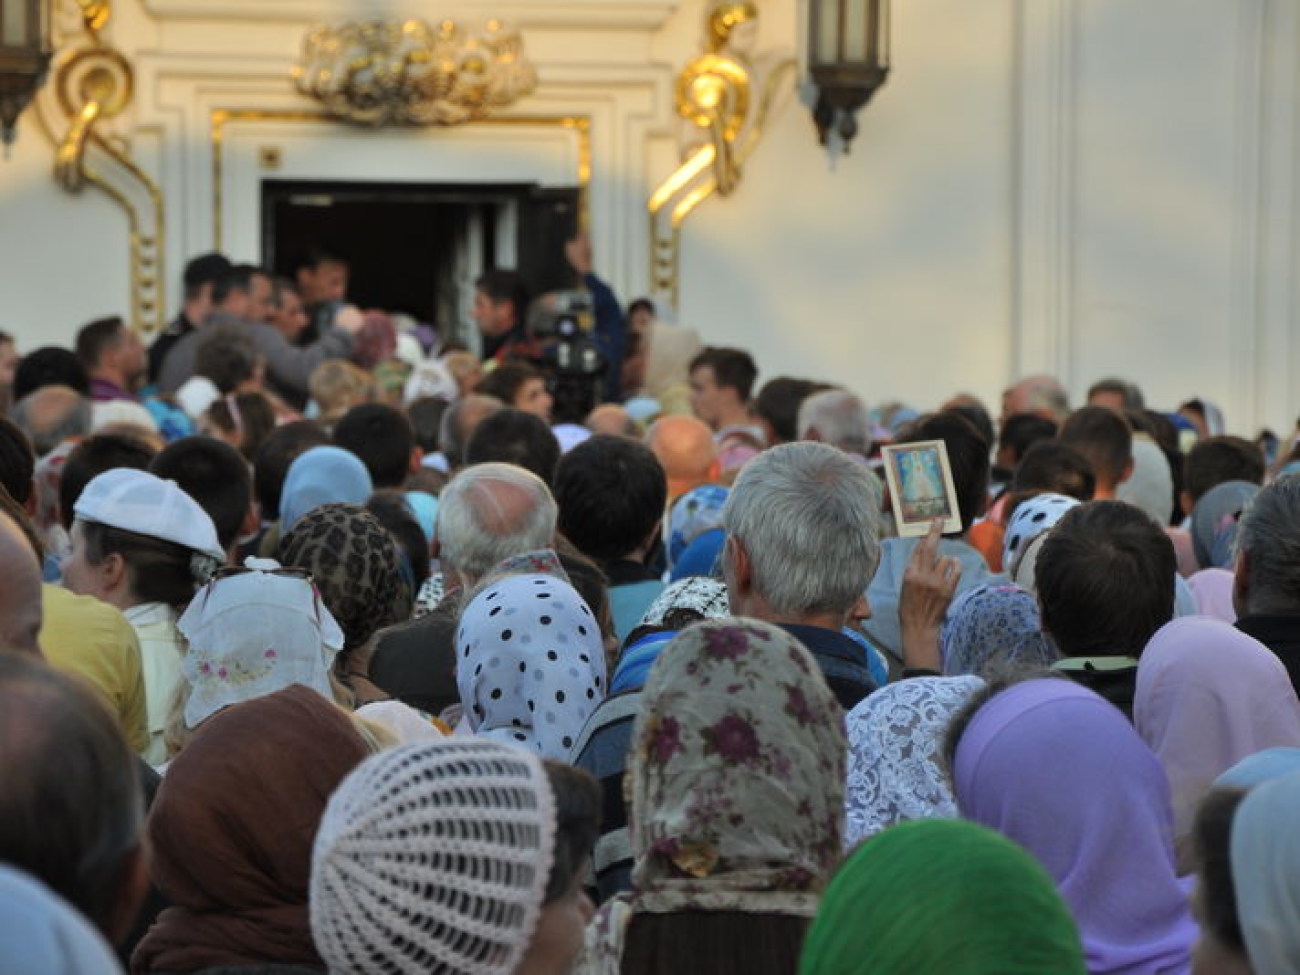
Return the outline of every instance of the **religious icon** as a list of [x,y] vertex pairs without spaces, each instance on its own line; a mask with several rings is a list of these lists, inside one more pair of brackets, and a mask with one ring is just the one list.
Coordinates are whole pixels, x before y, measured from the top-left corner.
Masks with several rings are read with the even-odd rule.
[[898,533],[902,537],[925,535],[935,519],[944,519],[943,533],[960,532],[963,528],[945,442],[937,440],[884,447],[882,451],[885,464],[885,472]]

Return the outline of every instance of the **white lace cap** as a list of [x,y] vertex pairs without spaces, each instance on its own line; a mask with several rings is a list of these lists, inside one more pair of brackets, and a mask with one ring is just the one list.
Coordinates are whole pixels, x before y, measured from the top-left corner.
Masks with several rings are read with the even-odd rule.
[[523,957],[536,927],[554,857],[555,803],[544,767],[537,756],[497,741],[467,738],[420,742],[384,752],[365,761],[344,780],[329,802],[315,840],[310,888],[311,926],[317,948],[332,973],[511,975]]

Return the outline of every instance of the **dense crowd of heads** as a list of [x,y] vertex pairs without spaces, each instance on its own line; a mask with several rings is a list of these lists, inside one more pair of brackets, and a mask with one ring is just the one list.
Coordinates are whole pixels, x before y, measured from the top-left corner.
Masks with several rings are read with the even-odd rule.
[[21,348],[0,332],[0,970],[30,972],[416,972],[616,975],[1085,972],[1300,972],[1300,830],[1300,448],[1295,437],[1229,435],[1220,410],[1201,396],[1162,410],[1127,379],[1098,380],[1075,409],[1059,381],[1035,375],[1008,387],[996,412],[966,392],[937,403],[872,402],[870,388],[765,373],[748,351],[708,345],[640,298],[623,311],[580,240],[566,247],[573,280],[537,296],[518,272],[490,269],[476,283],[470,333],[350,303],[347,259],[317,249],[280,274],[209,253],[186,266],[180,314],[150,345],[116,316],[87,323],[68,347]]

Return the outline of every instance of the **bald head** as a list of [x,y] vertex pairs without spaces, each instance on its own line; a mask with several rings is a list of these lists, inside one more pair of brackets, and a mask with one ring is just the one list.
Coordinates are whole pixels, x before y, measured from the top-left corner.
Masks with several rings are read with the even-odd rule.
[[551,547],[554,541],[557,507],[549,489],[541,479],[523,468],[503,463],[482,463],[466,468],[453,478],[441,494],[436,531],[440,557],[445,567],[455,571],[466,585],[472,584],[504,559],[527,552]]
[[89,400],[72,388],[65,386],[45,386],[36,390],[15,404],[12,416],[14,423],[28,435],[38,458],[46,455],[65,439],[89,435],[91,430],[92,412]]
[[670,494],[677,495],[713,480],[716,473],[714,466],[716,451],[712,429],[706,424],[693,416],[671,415],[656,421],[647,433],[646,442],[663,467],[670,486]]
[[453,469],[463,466],[466,447],[475,429],[488,416],[505,408],[505,404],[495,397],[482,394],[471,394],[456,401],[444,413],[440,424],[439,443],[449,466]]
[[1038,375],[1025,378],[1004,392],[1002,406],[1002,421],[1011,415],[1027,413],[1035,415],[1061,423],[1069,414],[1068,395],[1059,381],[1048,375]]
[[596,407],[587,417],[585,425],[595,435],[628,436],[637,436],[636,424],[623,406],[617,404],[607,403]]
[[0,510],[0,565],[6,567],[0,575],[0,652],[20,652],[40,656],[39,634],[43,621],[41,595],[41,567],[38,555],[23,530],[13,517]]

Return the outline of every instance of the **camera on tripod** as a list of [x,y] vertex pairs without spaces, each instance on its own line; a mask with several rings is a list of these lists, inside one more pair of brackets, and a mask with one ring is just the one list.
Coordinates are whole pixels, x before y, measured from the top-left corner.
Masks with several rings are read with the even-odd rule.
[[567,290],[547,293],[538,297],[529,309],[528,326],[530,334],[544,345],[544,365],[550,377],[549,385],[554,400],[552,415],[555,423],[581,423],[600,400],[608,364],[606,358],[589,334],[594,326],[594,302],[591,294],[583,290]]

